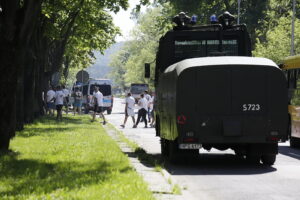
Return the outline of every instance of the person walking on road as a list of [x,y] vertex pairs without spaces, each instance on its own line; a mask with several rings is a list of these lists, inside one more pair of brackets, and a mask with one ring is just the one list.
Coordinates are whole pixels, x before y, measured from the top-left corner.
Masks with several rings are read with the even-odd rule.
[[131,93],[128,93],[126,98],[125,101],[125,117],[124,121],[122,125],[119,125],[123,128],[125,128],[125,125],[127,121],[129,115],[130,116],[131,116],[134,126],[132,127],[135,127],[135,119],[134,114],[135,116],[134,109],[135,100],[132,96]]
[[156,93],[152,92],[152,97],[149,103],[150,105],[150,112],[151,118],[150,127],[154,127],[155,126],[155,122],[154,111],[155,107],[154,103],[155,99],[155,94]]
[[74,99],[74,107],[73,105],[74,109],[73,107],[74,115],[75,115],[77,109],[79,115],[81,114],[82,100],[82,93],[78,87],[77,88],[76,86],[75,91],[73,95]]
[[99,114],[103,119],[103,126],[104,124],[105,126],[106,122],[103,112],[103,94],[100,92],[98,87],[95,87],[95,90],[93,94],[94,110],[92,122],[95,121],[96,113],[100,113]]
[[47,90],[46,99],[46,113],[49,113],[49,115],[53,116],[54,114],[55,105],[54,102],[55,91],[53,90],[52,86],[50,86],[48,92]]
[[151,100],[151,98],[152,98],[147,90],[144,91],[144,96],[147,101],[148,101],[147,110],[148,121],[150,124],[151,119],[150,108],[150,104],[149,104]]
[[148,101],[145,99],[144,94],[141,94],[140,97],[141,97],[138,102],[139,109],[138,112],[138,116],[137,121],[134,127],[135,129],[139,123],[140,119],[142,118],[145,124],[145,128],[147,128],[147,122],[146,117],[148,106]]
[[62,121],[62,111],[64,100],[64,94],[62,90],[61,86],[57,86],[57,90],[56,90],[54,98],[55,98],[55,102],[57,113],[57,118],[55,119]]

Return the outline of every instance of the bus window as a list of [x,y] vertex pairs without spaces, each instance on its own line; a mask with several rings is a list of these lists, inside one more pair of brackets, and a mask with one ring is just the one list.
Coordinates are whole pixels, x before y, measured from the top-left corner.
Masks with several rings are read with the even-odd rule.
[[102,96],[107,96],[111,95],[111,86],[109,85],[99,85],[99,88],[100,92],[104,95]]

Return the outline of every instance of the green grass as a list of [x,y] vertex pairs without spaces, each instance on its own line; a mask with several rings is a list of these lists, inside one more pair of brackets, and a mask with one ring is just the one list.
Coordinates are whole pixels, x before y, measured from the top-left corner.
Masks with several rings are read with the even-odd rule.
[[128,158],[122,153],[117,145],[105,132],[98,121],[91,124],[89,116],[84,116],[68,117],[64,116],[64,121],[58,123],[53,119],[44,117],[38,120],[33,124],[26,126],[24,131],[18,132],[16,137],[11,141],[11,149],[15,152],[5,155],[0,155],[0,194],[1,200],[11,199],[21,200],[25,199],[40,200],[70,200],[75,200],[79,199],[90,200],[117,200],[154,199],[151,192],[147,189],[147,184],[143,182],[142,178],[136,173],[130,165]]
[[174,184],[176,185],[173,185],[172,189],[172,193],[177,195],[181,195],[182,194],[180,186],[178,184]]

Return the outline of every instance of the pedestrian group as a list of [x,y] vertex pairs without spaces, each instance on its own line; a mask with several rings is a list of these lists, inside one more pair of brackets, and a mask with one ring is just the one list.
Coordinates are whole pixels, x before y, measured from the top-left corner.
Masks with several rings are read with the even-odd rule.
[[61,121],[62,119],[62,109],[64,105],[66,108],[66,114],[68,114],[69,93],[69,92],[70,91],[63,86],[64,87],[62,87],[58,85],[56,88],[56,90],[54,90],[52,86],[50,86],[48,92],[47,90],[45,101],[46,99],[46,113],[48,113],[52,116],[54,116],[54,110],[58,111],[57,112],[57,114],[56,119]]
[[[137,100],[138,112],[137,120],[135,122],[135,110],[134,112],[136,100],[132,97],[131,92],[127,93],[127,96],[125,100],[125,116],[123,124],[119,125],[123,128],[125,128],[126,123],[129,116],[132,118],[133,124],[133,128],[137,128],[138,124],[143,121],[145,125],[144,128],[148,128],[148,123],[150,123],[150,127],[154,127],[155,122],[154,113],[154,99],[155,95],[154,91],[151,96],[148,91],[143,92],[145,93],[140,94],[140,98]],[[148,117],[148,122],[147,119],[147,115]]]
[[[131,93],[128,93],[125,102],[125,116],[124,121],[122,125],[119,125],[124,129],[129,115],[132,119],[133,123],[133,128],[137,128],[137,127],[140,122],[144,122],[145,125],[144,128],[148,128],[148,123],[150,123],[150,127],[154,127],[155,122],[154,113],[154,102],[155,94],[154,92],[150,95],[148,91],[144,91],[144,93],[140,94],[140,98],[136,100],[136,99],[132,97]],[[46,113],[49,113],[49,115],[54,116],[54,111],[56,108],[57,114],[56,119],[62,121],[62,110],[65,105],[65,113],[68,114],[69,106],[69,100],[70,94],[69,90],[62,86],[57,86],[55,91],[51,85],[46,94],[46,98],[44,98],[46,102]],[[103,94],[99,91],[99,87],[95,86],[93,94],[90,101],[91,105],[93,105],[93,113],[91,122],[94,122],[97,114],[103,119],[103,126],[107,123],[104,115],[103,98]],[[78,87],[75,87],[72,96],[74,99],[73,110],[75,116],[75,113],[81,114],[81,110],[83,97],[82,93]],[[135,120],[135,115],[136,101],[138,110],[137,120]],[[148,120],[146,119],[148,115]]]
[[[66,114],[68,114],[69,106],[69,101],[70,93],[68,89],[67,89],[63,86],[57,86],[55,90],[50,85],[49,89],[46,94],[46,98],[43,99],[46,101],[46,113],[49,113],[49,115],[54,116],[54,110],[58,111],[57,112],[57,116],[56,119],[61,121],[62,119],[62,110],[64,106]],[[94,113],[93,113],[91,122],[94,122],[97,114],[103,119],[103,123],[105,126],[106,122],[105,118],[103,114],[104,110],[103,105],[103,94],[99,91],[99,87],[95,86],[94,88],[93,97],[92,95],[89,103],[92,105]],[[75,87],[72,96],[74,100],[73,106],[74,116],[77,111],[79,115],[80,113],[81,115],[81,110],[83,98],[83,95],[79,88],[80,87]]]

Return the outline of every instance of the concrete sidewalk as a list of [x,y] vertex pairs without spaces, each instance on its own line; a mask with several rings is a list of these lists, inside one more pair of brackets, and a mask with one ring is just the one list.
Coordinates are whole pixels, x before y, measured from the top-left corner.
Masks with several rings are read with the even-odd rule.
[[[119,145],[123,152],[127,154],[133,166],[140,175],[142,175],[143,179],[149,184],[149,188],[153,193],[156,198],[162,200],[193,200],[194,198],[179,184],[176,181],[166,170],[162,170],[162,172],[155,171],[154,166],[145,165],[138,160],[137,157],[128,146],[128,145],[122,142],[119,142]],[[117,130],[122,132],[129,140],[134,142],[140,147],[145,150],[147,154],[150,154],[154,156],[160,156],[160,138],[155,136],[155,128],[144,128],[144,123],[139,124],[138,128],[132,128],[133,124],[131,118],[128,119],[126,126],[124,129],[120,127],[124,119],[124,113],[117,111],[121,111],[122,107],[124,108],[124,103],[123,105],[119,102],[117,102],[117,108],[114,107],[114,112],[110,115],[105,116],[109,123],[113,125]],[[107,133],[118,142],[116,130],[106,127]],[[181,190],[182,195],[177,195],[173,194],[173,190],[175,186],[179,186]]]

